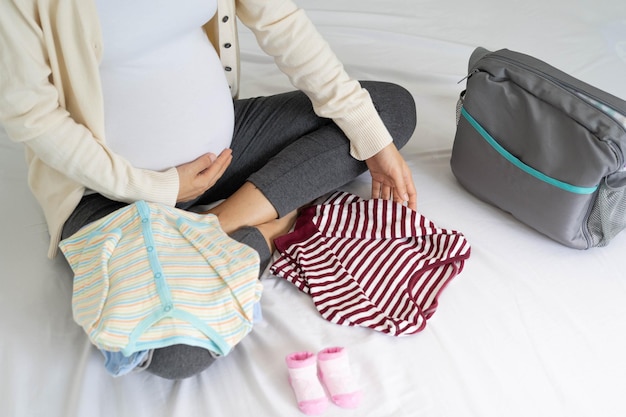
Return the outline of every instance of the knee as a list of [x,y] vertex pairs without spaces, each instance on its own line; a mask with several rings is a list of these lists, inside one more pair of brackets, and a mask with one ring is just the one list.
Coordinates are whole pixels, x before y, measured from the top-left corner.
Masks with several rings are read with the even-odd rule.
[[209,351],[203,348],[192,346],[179,344],[157,349],[154,350],[151,362],[146,371],[163,378],[173,380],[178,380],[185,379],[198,374],[214,363],[216,359],[211,355]]
[[407,143],[414,133],[416,126],[416,107],[414,99],[411,93],[403,87],[394,83],[374,81],[362,81],[361,84],[369,93],[372,98],[374,105],[391,135],[395,144],[398,149],[402,148]]

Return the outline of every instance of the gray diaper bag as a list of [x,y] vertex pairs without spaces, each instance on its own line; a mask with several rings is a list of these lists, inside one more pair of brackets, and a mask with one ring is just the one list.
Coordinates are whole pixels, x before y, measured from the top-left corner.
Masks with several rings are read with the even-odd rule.
[[531,56],[505,49],[492,52],[478,47],[470,57],[466,87],[457,105],[457,128],[450,162],[452,171],[459,183],[473,195],[511,214],[520,221],[568,247],[583,249],[607,245],[626,225],[626,102],[606,92],[585,83]]

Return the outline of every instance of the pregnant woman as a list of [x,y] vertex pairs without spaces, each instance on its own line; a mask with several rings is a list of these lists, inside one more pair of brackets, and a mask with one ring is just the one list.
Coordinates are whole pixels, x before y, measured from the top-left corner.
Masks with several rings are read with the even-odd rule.
[[[67,0],[7,0],[0,5],[0,121],[12,140],[23,143],[29,168],[29,184],[44,212],[51,237],[49,256],[56,256],[59,241],[88,224],[132,202],[143,200],[183,208],[221,202],[212,209],[225,233],[258,251],[262,270],[270,260],[274,238],[288,232],[299,207],[348,182],[368,169],[372,177],[372,196],[416,205],[416,193],[409,168],[397,150],[409,140],[415,127],[415,105],[409,93],[397,85],[379,82],[358,82],[347,75],[340,62],[303,12],[289,0]],[[265,97],[239,99],[239,55],[236,19],[251,29],[260,45],[296,87],[296,91]],[[183,345],[173,345],[153,351],[147,371],[175,380],[199,373],[214,361],[206,349]]]

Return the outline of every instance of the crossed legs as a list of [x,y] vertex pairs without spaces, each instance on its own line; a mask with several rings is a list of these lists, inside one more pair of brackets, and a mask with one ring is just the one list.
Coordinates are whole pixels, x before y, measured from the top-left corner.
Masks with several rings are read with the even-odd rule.
[[215,207],[206,212],[217,216],[222,228],[227,234],[231,235],[243,227],[256,227],[263,237],[270,253],[274,251],[274,245],[273,240],[278,237],[287,233],[295,221],[298,211],[294,210],[284,216],[280,217],[274,207],[258,188],[250,182],[245,182],[234,194]]
[[[273,239],[287,232],[295,220],[296,210],[320,196],[344,185],[366,171],[366,164],[350,156],[350,144],[341,130],[329,119],[320,118],[315,114],[308,98],[301,92],[296,91],[265,97],[259,97],[235,101],[235,126],[232,144],[233,161],[223,176],[196,204],[206,204],[220,200],[224,201],[209,211],[217,216],[223,229],[237,239],[237,232],[244,228],[247,240],[254,236],[257,242],[243,241],[259,251],[262,267],[268,262],[273,250]],[[397,148],[401,148],[410,139],[415,127],[415,104],[410,94],[403,88],[393,84],[380,82],[362,82],[363,87],[368,90],[380,115],[391,134]],[[265,248],[259,246],[258,234],[262,235]]]
[[[297,209],[317,198],[344,185],[366,171],[366,164],[351,157],[349,140],[331,120],[316,117],[308,98],[300,91],[235,101],[235,128],[231,147],[233,156],[231,164],[219,181],[199,199],[178,206],[183,209],[223,201],[208,211],[217,216],[224,231],[237,240],[257,250],[261,260],[261,272],[271,259],[274,238],[286,233],[295,220]],[[401,148],[410,138],[415,127],[415,104],[410,94],[401,87],[389,83],[361,82],[364,87],[368,90],[380,115],[391,134],[397,148]],[[149,372],[168,379],[182,379],[199,373],[212,364],[214,359],[206,349],[183,345],[174,345],[154,350],[151,364],[146,368]],[[100,218],[125,205],[95,194],[84,198],[64,227],[64,237],[69,236],[86,224]]]

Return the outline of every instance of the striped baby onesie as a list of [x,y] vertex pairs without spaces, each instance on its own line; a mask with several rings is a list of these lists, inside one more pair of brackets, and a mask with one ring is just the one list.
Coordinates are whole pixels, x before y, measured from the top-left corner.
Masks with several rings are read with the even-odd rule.
[[335,192],[322,204],[306,208],[299,217],[293,232],[275,240],[280,255],[270,268],[270,272],[291,282],[304,292],[310,294],[316,307],[325,319],[340,325],[366,327],[395,336],[413,334],[422,330],[437,308],[437,297],[448,282],[463,270],[465,260],[470,257],[470,247],[463,235],[455,231],[438,228],[431,221],[401,204],[381,199],[365,200],[344,192]]
[[83,327],[93,344],[103,351],[120,352],[127,357],[136,352],[180,344],[204,347],[218,356],[227,354],[253,327],[253,307],[260,299],[262,288],[259,278],[259,254],[251,248],[232,239],[223,232],[215,216],[192,213],[163,205],[138,201],[86,226],[77,233],[61,242],[60,247],[75,273],[72,303],[74,320]]

